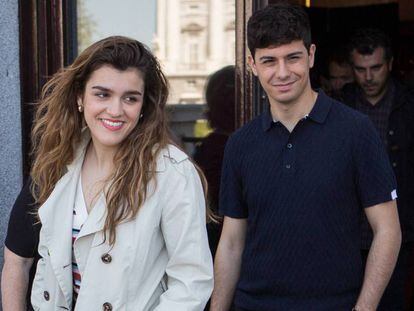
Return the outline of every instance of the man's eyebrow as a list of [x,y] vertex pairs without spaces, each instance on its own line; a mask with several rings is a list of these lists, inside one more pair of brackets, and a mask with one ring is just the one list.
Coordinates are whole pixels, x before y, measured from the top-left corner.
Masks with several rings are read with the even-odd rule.
[[381,63],[377,63],[379,64],[375,64],[371,66],[369,67],[371,68],[379,68],[383,66],[383,64]]
[[263,56],[258,59],[261,61],[270,60],[274,60],[275,58],[276,57],[268,56]]
[[303,52],[302,51],[299,51],[291,53],[286,56],[287,58],[297,56],[302,56],[303,54]]

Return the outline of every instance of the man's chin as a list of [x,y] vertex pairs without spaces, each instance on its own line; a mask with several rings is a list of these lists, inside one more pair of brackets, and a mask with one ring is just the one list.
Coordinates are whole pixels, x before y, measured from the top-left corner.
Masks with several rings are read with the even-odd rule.
[[364,89],[364,92],[367,96],[371,97],[376,96],[379,94],[379,90],[377,88],[373,89],[372,88],[368,89]]
[[295,101],[296,97],[295,99],[293,96],[284,96],[286,97],[281,97],[275,98],[275,101],[280,104],[286,106],[290,105],[291,104]]

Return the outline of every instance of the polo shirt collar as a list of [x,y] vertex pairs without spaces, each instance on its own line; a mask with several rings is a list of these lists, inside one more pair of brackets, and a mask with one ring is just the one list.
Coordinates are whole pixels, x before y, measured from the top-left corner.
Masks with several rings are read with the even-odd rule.
[[271,115],[270,110],[270,103],[269,105],[268,101],[265,109],[261,117],[262,119],[262,125],[263,131],[268,131],[271,127],[274,122],[274,121]]
[[311,111],[308,116],[310,119],[318,123],[324,123],[327,117],[332,105],[332,101],[328,99],[330,98],[322,91],[324,90],[319,89],[318,91],[318,95],[315,103]]
[[[318,95],[315,103],[309,115],[303,117],[308,118],[318,123],[324,123],[330,110],[332,103],[322,89],[318,90]],[[270,104],[267,102],[267,106],[262,115],[262,127],[264,131],[268,131],[271,128],[272,124],[278,122],[273,120],[270,111]]]

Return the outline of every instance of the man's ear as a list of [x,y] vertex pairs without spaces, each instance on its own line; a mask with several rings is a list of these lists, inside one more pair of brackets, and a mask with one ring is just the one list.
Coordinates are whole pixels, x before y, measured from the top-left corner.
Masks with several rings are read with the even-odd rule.
[[250,55],[248,55],[248,60],[247,58],[248,64],[252,70],[253,73],[256,77],[257,75],[256,65],[254,59],[251,55]]
[[314,64],[316,49],[316,48],[315,44],[311,44],[309,48],[309,68],[313,68]]

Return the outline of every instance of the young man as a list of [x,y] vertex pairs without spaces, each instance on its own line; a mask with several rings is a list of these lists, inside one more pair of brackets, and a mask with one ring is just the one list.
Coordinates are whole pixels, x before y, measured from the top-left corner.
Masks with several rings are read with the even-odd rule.
[[[244,310],[360,310],[375,310],[395,264],[401,237],[395,201],[396,187],[392,170],[377,133],[367,117],[329,98],[322,92],[316,93],[310,88],[309,69],[313,66],[316,47],[312,44],[308,17],[301,7],[284,2],[255,12],[248,23],[248,44],[252,55],[249,59],[250,66],[266,92],[270,109],[231,136],[226,147],[222,176],[220,210],[224,217],[224,223],[215,261],[215,287],[212,297],[212,311],[228,310],[234,297],[235,309]],[[364,209],[375,234],[364,275],[359,248],[359,212]]]
[[[381,301],[379,310],[404,310],[404,292],[408,282],[409,256],[413,249],[414,237],[414,164],[413,160],[414,140],[414,92],[391,77],[391,73],[393,61],[391,45],[388,37],[382,32],[377,29],[361,29],[351,37],[350,46],[350,56],[356,81],[356,83],[345,87],[343,99],[345,103],[367,115],[373,122],[383,142],[395,173],[398,185],[398,209],[402,230],[403,243],[394,273]],[[366,261],[372,240],[372,232],[366,217],[362,214],[362,243],[361,247],[363,257]]]

